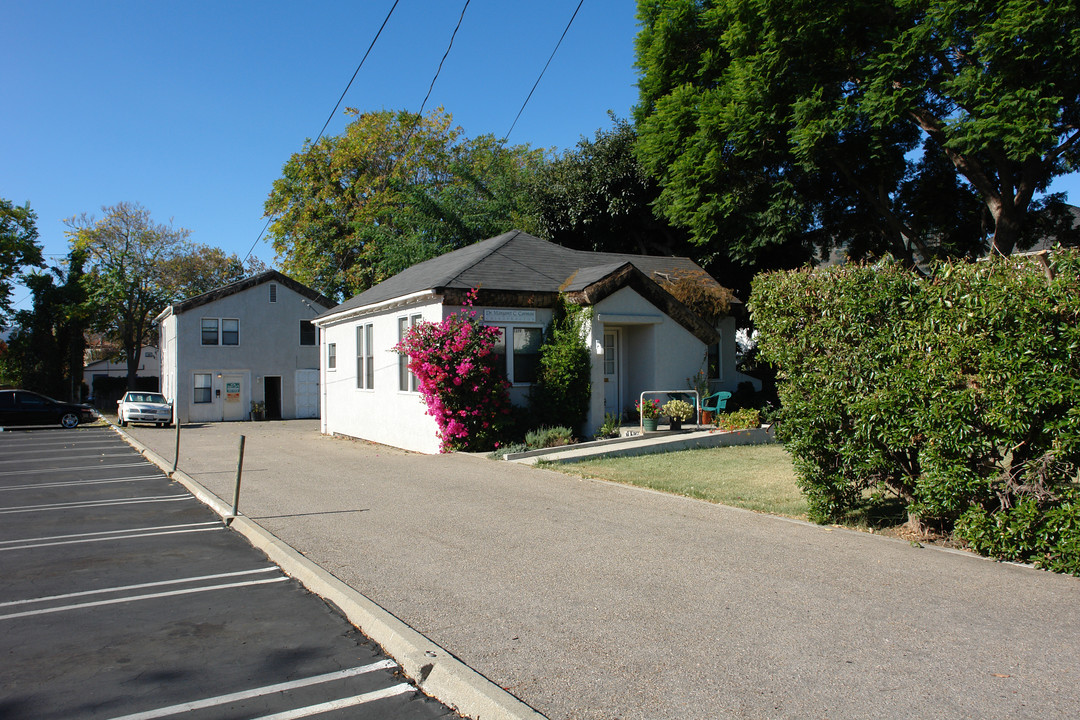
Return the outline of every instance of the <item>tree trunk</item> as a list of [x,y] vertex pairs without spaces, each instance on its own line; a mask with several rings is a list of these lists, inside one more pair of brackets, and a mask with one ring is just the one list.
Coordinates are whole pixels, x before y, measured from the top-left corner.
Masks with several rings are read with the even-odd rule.
[[127,390],[137,390],[137,374],[141,357],[141,345],[137,344],[132,348],[128,348],[126,352],[127,356]]

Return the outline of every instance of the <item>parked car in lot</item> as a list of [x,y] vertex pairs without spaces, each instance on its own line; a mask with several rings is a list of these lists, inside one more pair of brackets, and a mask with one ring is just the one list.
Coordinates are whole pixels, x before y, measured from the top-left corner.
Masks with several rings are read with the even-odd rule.
[[0,427],[31,425],[49,425],[58,424],[66,428],[76,428],[80,423],[93,422],[97,417],[96,411],[89,405],[61,402],[35,392],[18,389],[0,390]]
[[118,424],[123,427],[130,423],[152,423],[159,427],[171,425],[172,419],[172,406],[162,394],[154,392],[128,391],[118,402]]

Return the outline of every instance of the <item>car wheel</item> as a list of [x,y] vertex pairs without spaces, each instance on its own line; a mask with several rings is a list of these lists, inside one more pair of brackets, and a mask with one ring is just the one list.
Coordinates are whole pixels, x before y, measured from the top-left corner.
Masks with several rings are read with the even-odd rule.
[[78,426],[79,422],[79,418],[78,414],[69,412],[61,416],[60,423],[62,427],[70,429]]
[[121,416],[119,417],[118,418],[118,425],[121,427],[126,427],[127,425],[127,421]]

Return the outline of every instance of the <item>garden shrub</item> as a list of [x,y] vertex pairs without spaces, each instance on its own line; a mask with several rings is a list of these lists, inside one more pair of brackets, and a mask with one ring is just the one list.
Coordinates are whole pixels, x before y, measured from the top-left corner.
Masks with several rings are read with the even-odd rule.
[[483,325],[471,309],[476,294],[474,290],[469,292],[462,310],[447,317],[441,323],[421,322],[409,328],[404,337],[394,350],[409,356],[409,368],[417,377],[419,391],[428,409],[427,413],[436,419],[441,452],[488,450],[497,443],[504,425],[510,418],[509,383],[495,365],[494,347],[501,329]]
[[923,277],[896,264],[766,274],[755,278],[751,301],[763,359],[777,367],[783,411],[778,433],[794,456],[800,486],[807,495],[814,520],[837,521],[872,489],[889,491],[904,500],[913,524],[929,519],[948,527],[964,516],[963,528],[979,528],[980,511],[1003,527],[1015,525],[1005,518],[1036,496],[1047,513],[1066,506],[1059,491],[1075,481],[1080,458],[1080,254],[1063,250],[1051,257],[1048,274],[1032,259],[998,258],[974,264],[940,264]]
[[591,310],[569,303],[560,296],[540,349],[538,378],[530,390],[529,403],[536,426],[565,425],[580,433],[587,418],[591,399],[591,360],[585,337],[585,324]]
[[761,425],[760,411],[752,408],[743,408],[743,409],[716,414],[712,423],[722,431],[733,431],[735,430],[757,428]]
[[970,508],[957,520],[956,535],[967,541],[971,548],[982,554],[1004,560],[1030,563],[1051,571],[1067,573],[1080,576],[1080,492],[1074,491],[1052,503],[1042,503],[1033,496],[1023,497],[1015,507],[991,513],[979,506]]
[[552,447],[557,447],[571,444],[573,440],[573,433],[571,429],[567,427],[541,427],[527,433],[525,439],[525,444],[528,449],[540,449]]

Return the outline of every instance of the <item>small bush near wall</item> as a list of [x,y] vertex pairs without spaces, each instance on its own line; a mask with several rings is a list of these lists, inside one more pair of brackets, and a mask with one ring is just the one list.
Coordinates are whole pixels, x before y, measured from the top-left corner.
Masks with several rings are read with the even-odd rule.
[[584,324],[590,315],[590,310],[570,303],[560,297],[540,350],[538,381],[530,389],[529,402],[535,426],[561,425],[571,427],[575,433],[580,433],[588,414],[591,398],[591,360],[584,333]]
[[872,490],[889,492],[905,501],[913,529],[929,521],[966,539],[978,550],[1007,558],[1075,554],[1056,566],[1073,568],[1080,535],[1074,507],[1080,456],[1080,254],[1062,251],[1053,255],[1046,270],[1034,259],[1004,258],[973,264],[940,264],[925,278],[895,264],[767,274],[755,279],[750,305],[759,331],[762,358],[778,367],[782,413],[779,434],[795,458],[799,481],[817,521],[839,520]]
[[749,408],[744,408],[739,410],[719,414],[715,416],[713,423],[718,428],[723,431],[733,431],[735,430],[757,428],[761,425],[760,410]]

